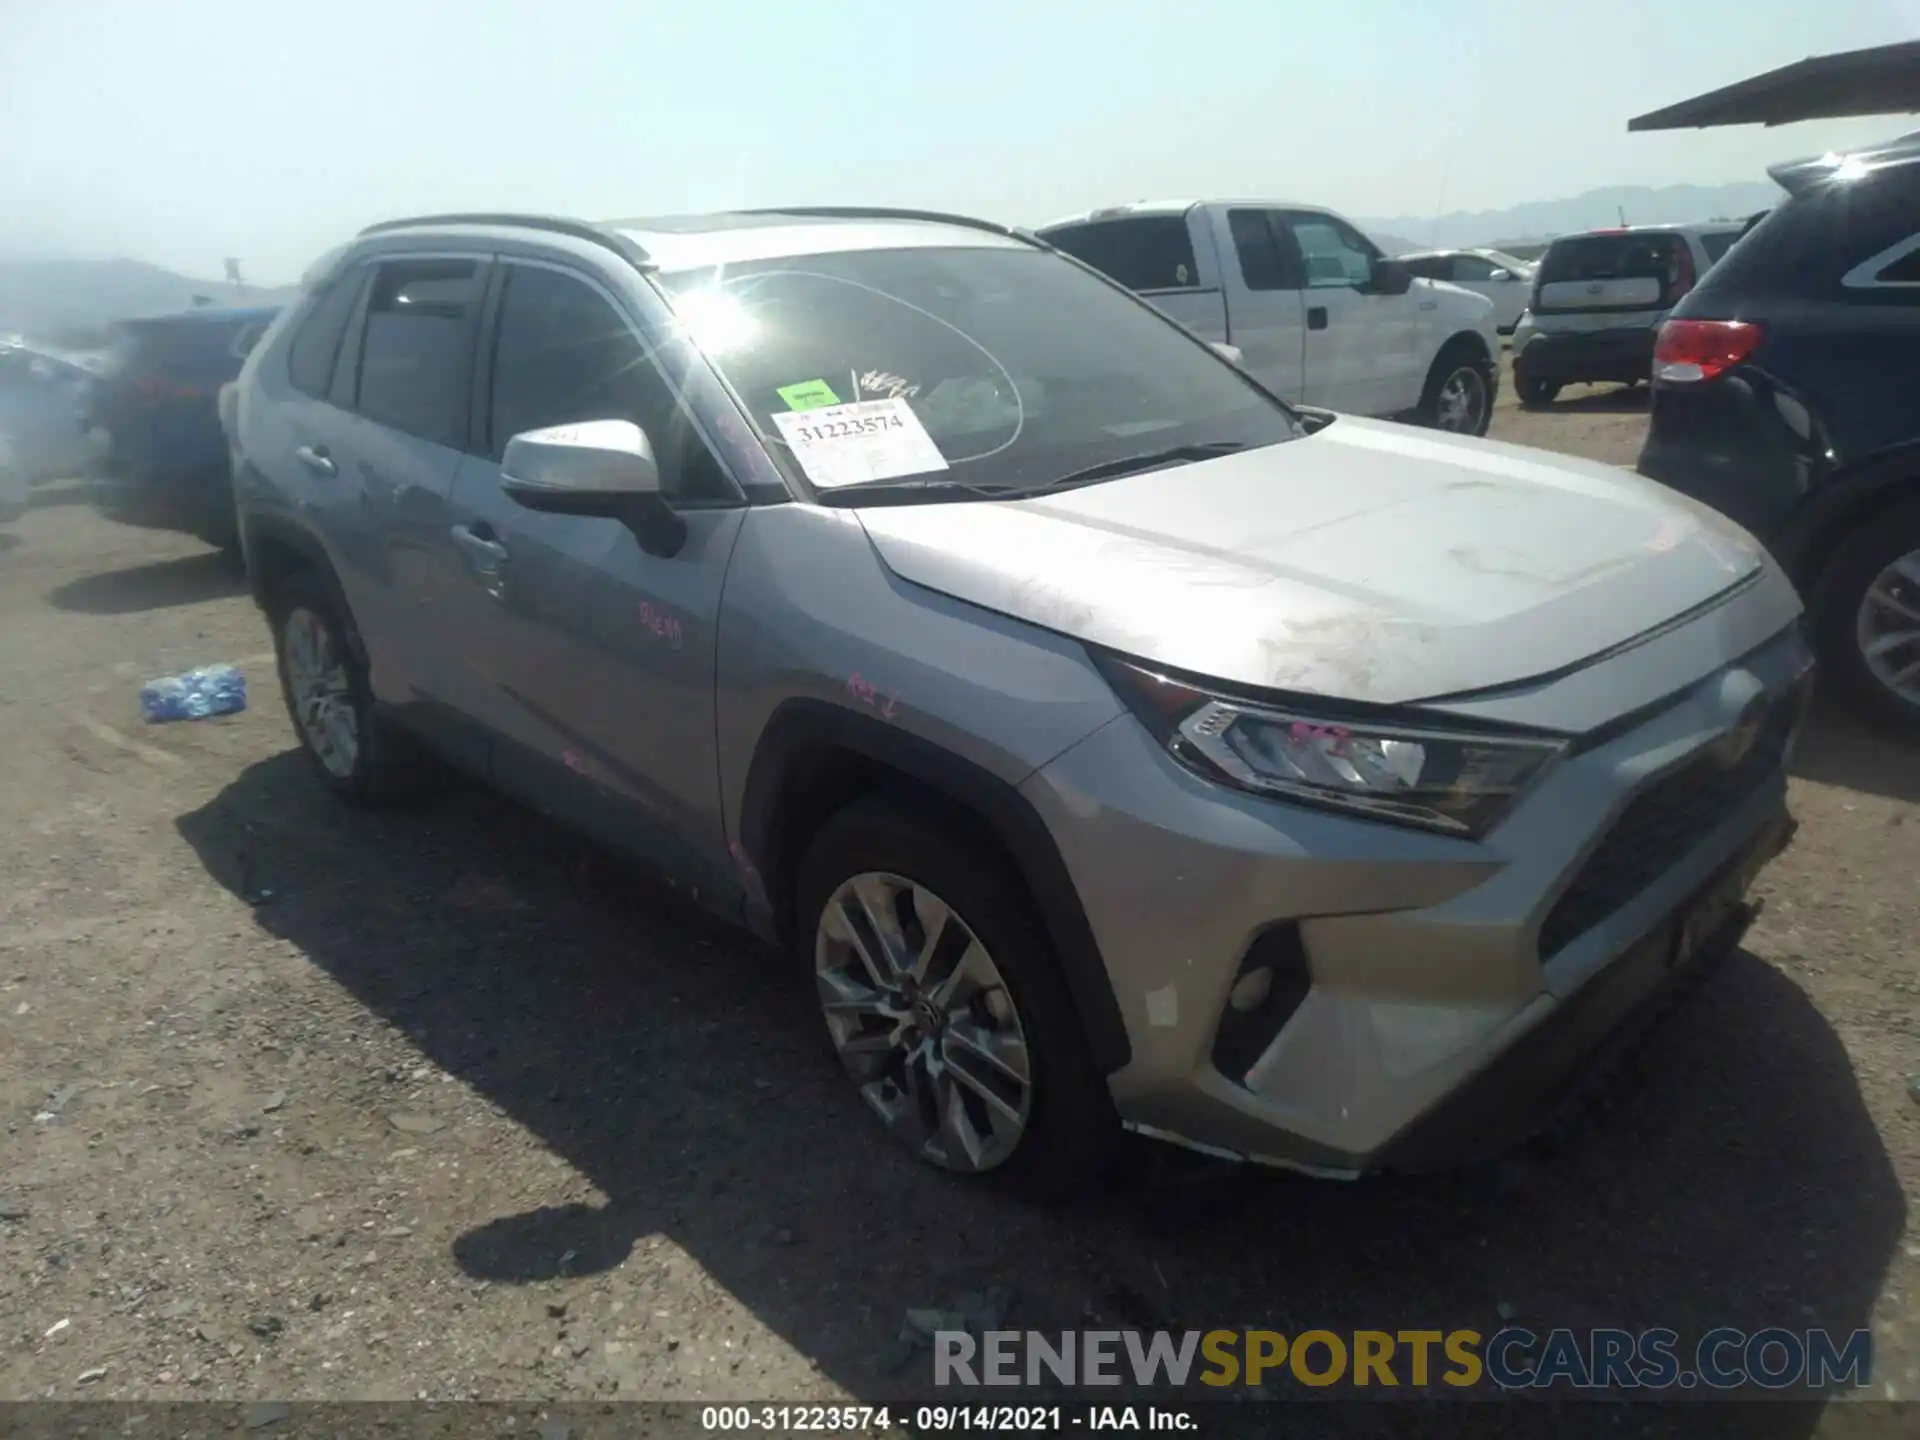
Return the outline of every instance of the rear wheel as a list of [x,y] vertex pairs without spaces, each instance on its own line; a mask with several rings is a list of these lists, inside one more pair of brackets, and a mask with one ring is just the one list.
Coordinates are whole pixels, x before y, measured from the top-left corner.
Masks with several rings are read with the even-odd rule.
[[1483,436],[1491,422],[1493,379],[1491,362],[1470,345],[1456,343],[1443,350],[1431,369],[1417,414],[1421,424],[1453,434]]
[[380,802],[413,791],[429,771],[428,761],[376,711],[366,675],[349,641],[350,624],[319,578],[304,571],[279,580],[270,601],[282,695],[302,749],[318,779],[337,795],[357,802]]
[[1105,1085],[1089,1060],[1074,1008],[1025,893],[997,856],[924,821],[903,805],[865,800],[830,819],[810,847],[799,874],[796,943],[814,984],[832,1046],[866,1106],[892,1137],[930,1164],[1044,1197],[1071,1191],[1100,1179],[1111,1157],[1118,1128]]
[[1814,609],[1821,658],[1828,672],[1869,719],[1910,736],[1920,735],[1920,502],[1911,502],[1877,516],[1842,543],[1817,585]]
[[1524,408],[1540,408],[1550,404],[1557,398],[1561,388],[1559,384],[1545,381],[1529,376],[1523,371],[1516,369],[1515,378],[1515,389]]

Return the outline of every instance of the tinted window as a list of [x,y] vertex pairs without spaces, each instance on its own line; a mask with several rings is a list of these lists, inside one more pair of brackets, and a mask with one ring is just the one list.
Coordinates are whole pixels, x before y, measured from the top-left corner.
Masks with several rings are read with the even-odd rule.
[[1446,256],[1402,257],[1401,263],[1409,274],[1417,278],[1445,281],[1453,278],[1454,260]]
[[1302,256],[1308,288],[1342,287],[1368,284],[1372,277],[1374,260],[1378,253],[1373,246],[1349,226],[1332,216],[1312,214],[1294,214],[1288,221]]
[[848,251],[743,263],[664,278],[685,328],[741,396],[772,450],[785,449],[776,413],[858,400],[903,400],[948,467],[914,472],[920,479],[986,486],[1039,484],[1091,465],[1175,446],[1215,441],[1254,446],[1290,439],[1298,430],[1290,413],[1149,307],[1132,303],[1078,268],[1037,249],[984,246]]
[[[1879,269],[1874,278],[1879,285],[1920,285],[1920,242],[1901,255]],[[1916,236],[1916,241],[1920,241],[1920,236]]]
[[444,445],[460,444],[460,400],[466,377],[466,339],[477,294],[477,263],[469,261],[411,261],[386,264],[377,271],[366,310],[355,407],[369,419]]
[[1570,237],[1553,242],[1542,260],[1538,277],[1542,285],[1575,281],[1652,278],[1666,283],[1676,276],[1679,260],[1677,243],[1671,235],[1618,233]]
[[507,271],[494,347],[488,435],[496,459],[512,435],[544,427],[594,419],[630,419],[647,431],[660,471],[663,492],[678,498],[726,498],[733,494],[730,484],[686,416],[630,326],[603,296],[581,280],[542,268],[514,266]]
[[1452,279],[1457,282],[1484,283],[1493,281],[1495,264],[1481,256],[1462,254],[1453,258]]
[[1920,301],[1920,294],[1892,283],[1862,286],[1858,270],[1920,230],[1920,164],[1895,165],[1855,181],[1817,181],[1775,208],[1708,274],[1700,288],[1712,296],[1785,296],[1873,304],[1911,305]]
[[363,273],[357,269],[339,277],[316,298],[308,312],[299,322],[288,348],[288,379],[296,389],[316,398],[327,396],[337,354],[357,300]]
[[1292,274],[1278,236],[1265,211],[1236,208],[1228,213],[1229,227],[1243,279],[1250,290],[1298,289],[1298,283]]
[[1198,285],[1198,273],[1186,218],[1182,215],[1136,217],[1060,228],[1045,234],[1047,241],[1104,273],[1121,285],[1136,291],[1190,288]]

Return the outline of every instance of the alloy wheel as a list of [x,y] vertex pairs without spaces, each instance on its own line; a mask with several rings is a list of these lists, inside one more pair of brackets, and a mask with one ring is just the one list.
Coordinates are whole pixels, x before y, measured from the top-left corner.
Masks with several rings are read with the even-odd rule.
[[1463,365],[1450,374],[1438,393],[1436,409],[1436,428],[1455,434],[1478,435],[1486,413],[1487,401],[1487,384],[1479,369]]
[[1920,708],[1920,551],[1912,551],[1891,561],[1865,590],[1856,617],[1856,636],[1862,658],[1871,674],[1881,685],[1907,703]]
[[1030,1051],[1018,1009],[1002,973],[972,928],[940,896],[909,879],[883,872],[862,872],[841,883],[821,913],[815,940],[816,983],[833,1044],[864,1099],[893,1135],[932,1163],[965,1173],[991,1170],[1009,1159],[1025,1134],[1032,1114],[1033,1087]]
[[283,628],[283,661],[287,688],[294,715],[306,744],[328,773],[343,780],[353,775],[360,753],[359,723],[343,655],[325,619],[308,609],[298,606],[288,613]]

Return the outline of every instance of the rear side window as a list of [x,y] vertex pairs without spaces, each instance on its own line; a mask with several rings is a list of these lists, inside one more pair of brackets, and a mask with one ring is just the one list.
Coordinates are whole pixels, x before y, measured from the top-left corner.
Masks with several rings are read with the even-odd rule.
[[313,398],[326,399],[340,346],[350,322],[364,275],[357,269],[339,277],[319,295],[296,328],[288,349],[288,372],[291,385]]
[[371,420],[442,445],[459,446],[471,324],[478,299],[478,262],[436,260],[391,262],[378,268],[368,300],[362,337],[355,409]]
[[1045,233],[1046,241],[1096,269],[1134,292],[1195,288],[1200,283],[1188,225],[1185,215],[1143,216],[1062,227]]
[[1247,288],[1254,291],[1299,289],[1299,282],[1289,261],[1289,251],[1281,243],[1281,233],[1265,211],[1252,209],[1234,209],[1228,213],[1229,229],[1242,275]]
[[1708,275],[1700,288],[1715,296],[1775,296],[1858,304],[1906,306],[1920,304],[1920,258],[1920,166],[1907,163],[1852,181],[1818,181],[1772,210]]

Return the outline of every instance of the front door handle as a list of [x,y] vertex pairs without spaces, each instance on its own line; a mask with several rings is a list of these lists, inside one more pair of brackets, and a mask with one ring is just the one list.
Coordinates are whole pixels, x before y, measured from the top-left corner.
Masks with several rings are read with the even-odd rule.
[[331,479],[338,474],[337,467],[324,446],[301,445],[294,450],[294,456],[302,465],[316,474]]
[[1328,328],[1329,315],[1326,307],[1317,306],[1307,309],[1307,324],[1309,330],[1324,330]]
[[1423,311],[1431,311],[1439,308],[1436,300],[1425,300],[1420,303],[1418,308]]
[[494,570],[507,561],[509,553],[506,547],[493,538],[490,528],[483,525],[477,528],[460,525],[453,526],[450,533],[454,541],[481,570]]

